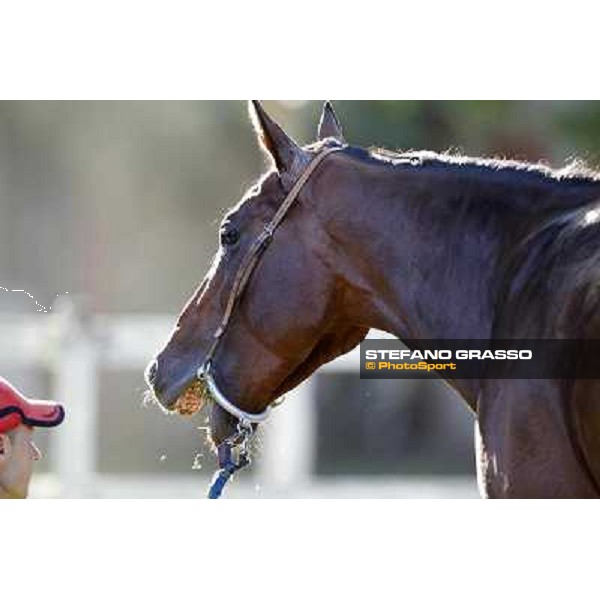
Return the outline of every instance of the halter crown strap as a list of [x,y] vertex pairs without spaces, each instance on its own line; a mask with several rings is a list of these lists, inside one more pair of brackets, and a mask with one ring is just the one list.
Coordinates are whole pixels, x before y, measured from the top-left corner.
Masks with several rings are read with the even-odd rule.
[[326,149],[314,157],[296,181],[271,220],[254,242],[239,267],[234,280],[222,319],[213,336],[213,340],[202,365],[198,370],[198,378],[206,380],[214,400],[223,408],[241,421],[250,422],[262,422],[266,417],[270,407],[259,414],[248,413],[238,408],[225,398],[216,385],[210,373],[211,361],[230,320],[236,303],[243,291],[262,253],[269,243],[275,231],[282,221],[310,177],[322,161],[332,153],[342,150],[341,146]]

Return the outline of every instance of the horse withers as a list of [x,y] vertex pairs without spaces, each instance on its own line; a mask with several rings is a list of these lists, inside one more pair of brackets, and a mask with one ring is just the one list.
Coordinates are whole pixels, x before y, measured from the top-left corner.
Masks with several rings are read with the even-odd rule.
[[[592,217],[600,199],[600,178],[592,173],[550,169],[524,163],[443,155],[427,152],[394,153],[347,146],[330,103],[324,105],[317,142],[301,148],[255,102],[250,105],[254,128],[273,166],[225,217],[220,227],[220,246],[209,272],[183,310],[169,340],[146,371],[147,382],[164,409],[193,414],[208,399],[211,438],[217,448],[240,434],[240,424],[249,432],[265,417],[271,403],[311,375],[319,366],[354,348],[372,327],[405,339],[457,339],[599,337],[596,314],[600,225]],[[600,493],[600,396],[596,380],[448,380],[475,413],[478,479],[482,495],[494,497],[598,497]]]

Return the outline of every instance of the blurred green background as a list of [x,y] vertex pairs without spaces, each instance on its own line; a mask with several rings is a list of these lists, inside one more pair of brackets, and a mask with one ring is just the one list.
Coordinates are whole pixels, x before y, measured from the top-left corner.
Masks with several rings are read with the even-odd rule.
[[[56,294],[66,291],[86,294],[92,310],[106,312],[137,311],[174,311],[202,275],[217,244],[216,232],[219,219],[261,172],[264,162],[249,124],[245,102],[1,102],[0,107],[0,274],[4,287],[28,289],[44,306],[50,304]],[[443,102],[339,101],[334,103],[350,143],[363,146],[373,145],[396,149],[456,149],[470,155],[498,155],[559,164],[575,155],[596,163],[600,146],[600,104],[593,102]],[[265,106],[293,137],[305,144],[314,139],[322,102],[265,102]]]
[[[266,162],[258,148],[244,102],[0,102],[0,313],[36,313],[36,304],[28,296],[1,290],[25,290],[47,308],[64,292],[80,299],[92,313],[166,313],[175,317],[203,275],[217,246],[219,219],[261,172]],[[333,101],[349,144],[404,149],[456,150],[469,155],[493,155],[562,165],[565,160],[579,156],[593,166],[600,161],[600,102],[560,101]],[[386,473],[463,473],[473,477],[472,420],[461,402],[440,384],[402,388],[403,382],[360,382],[354,377],[319,378],[318,445],[315,472],[320,475]],[[143,383],[140,371],[102,374],[98,437],[100,470],[131,472],[189,472],[195,452],[204,450],[194,423],[167,417],[141,403]],[[265,107],[299,143],[314,141],[322,101],[266,101]],[[48,394],[48,373],[32,370],[4,370],[0,363],[0,371],[33,394]]]

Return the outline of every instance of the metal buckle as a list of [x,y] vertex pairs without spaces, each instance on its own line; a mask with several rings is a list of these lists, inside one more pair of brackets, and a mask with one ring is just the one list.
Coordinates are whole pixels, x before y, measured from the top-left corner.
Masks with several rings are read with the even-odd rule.
[[249,444],[253,433],[252,425],[248,422],[238,421],[237,430],[234,434],[222,442],[217,449],[219,467],[214,476],[208,491],[207,499],[216,499],[220,498],[224,488],[231,477],[239,470],[251,463]]
[[196,375],[197,379],[202,380],[204,380],[206,372],[209,370],[210,366],[210,361],[205,361],[197,370]]

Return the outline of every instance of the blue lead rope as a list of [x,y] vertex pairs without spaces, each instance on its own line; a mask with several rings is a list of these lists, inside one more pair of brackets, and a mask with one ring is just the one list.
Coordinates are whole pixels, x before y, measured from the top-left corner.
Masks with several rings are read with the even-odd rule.
[[211,483],[208,493],[208,499],[219,499],[225,486],[231,477],[237,469],[234,465],[233,467],[219,469],[215,474]]
[[250,463],[250,459],[245,445],[243,445],[240,451],[238,461],[236,462],[233,455],[233,446],[231,440],[227,440],[220,444],[217,450],[218,456],[219,468],[213,477],[207,496],[208,499],[219,499],[225,486],[231,477],[239,470]]

